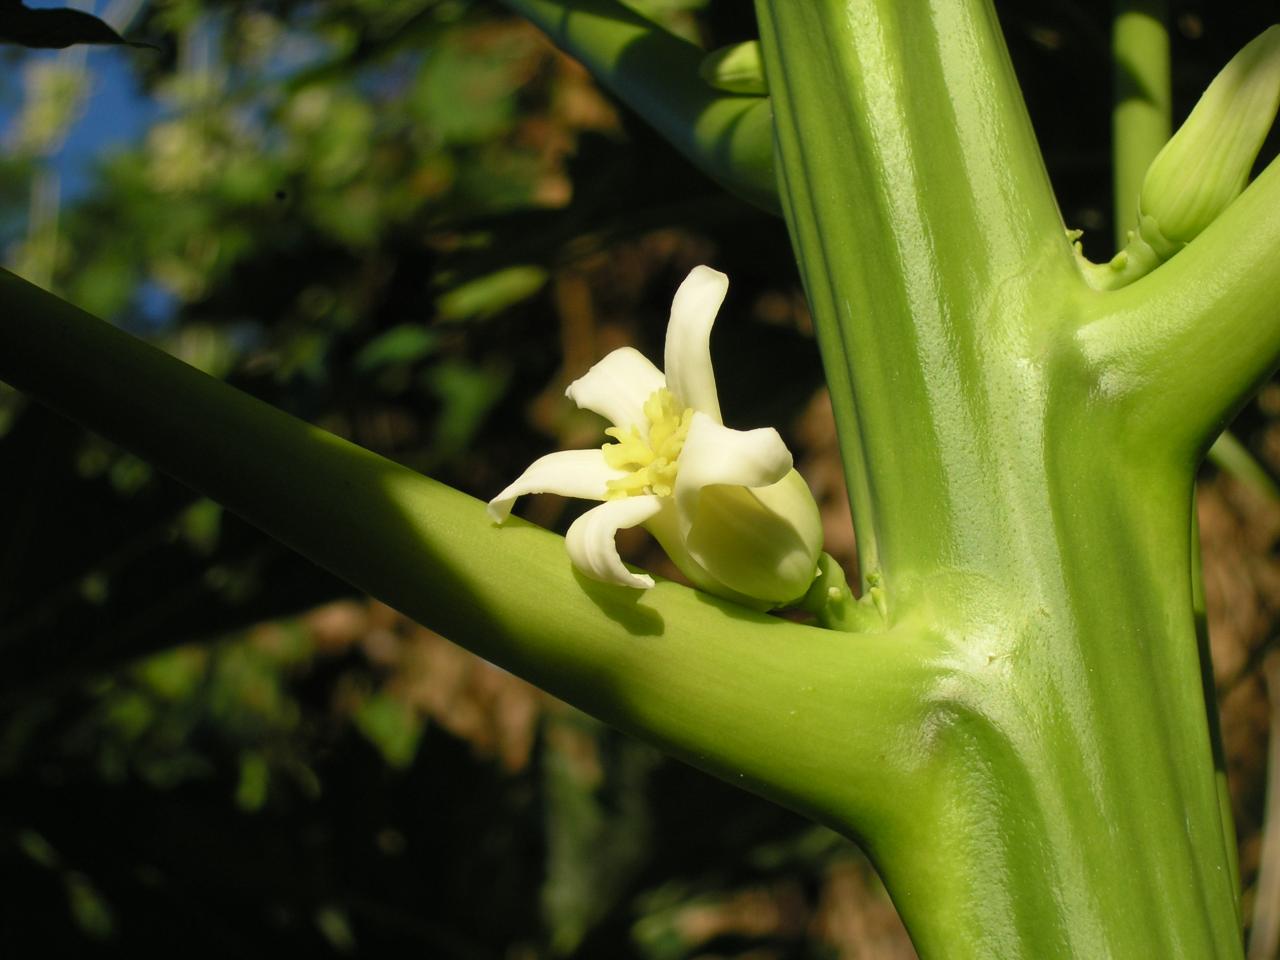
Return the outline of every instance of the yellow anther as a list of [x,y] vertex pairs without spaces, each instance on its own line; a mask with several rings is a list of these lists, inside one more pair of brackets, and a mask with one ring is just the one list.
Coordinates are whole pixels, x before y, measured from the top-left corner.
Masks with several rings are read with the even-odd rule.
[[633,425],[628,431],[615,427],[606,429],[605,434],[612,437],[619,442],[612,444],[606,444],[602,449],[607,464],[615,469],[634,470],[647,466],[653,459],[654,455],[648,444]]
[[648,427],[643,436],[635,425],[626,429],[615,427],[605,430],[606,434],[618,442],[602,447],[606,463],[616,469],[628,471],[630,475],[608,482],[606,499],[615,499],[644,494],[672,496],[678,469],[678,459],[688,433],[694,411],[682,408],[669,389],[662,388],[652,394],[642,407]]

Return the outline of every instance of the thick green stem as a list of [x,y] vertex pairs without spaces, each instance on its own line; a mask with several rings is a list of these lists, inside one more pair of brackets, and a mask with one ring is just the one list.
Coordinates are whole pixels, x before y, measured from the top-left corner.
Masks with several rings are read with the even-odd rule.
[[[1004,513],[1001,486],[1022,482],[1012,472],[992,488],[997,451],[974,441],[974,425],[987,418],[1014,422],[1042,388],[1032,367],[1010,369],[1003,352],[1012,349],[1032,354],[1069,301],[1064,294],[1078,282],[1076,268],[992,10],[983,3],[820,3],[759,3],[761,28],[775,108],[787,214],[832,385],[849,389],[850,406],[833,394],[859,541],[873,536],[891,610],[916,575],[945,564],[959,543],[986,539],[991,574],[1009,559],[1003,545],[1020,518]],[[1024,309],[1033,290],[1049,305],[1040,316]],[[1027,436],[1027,454],[1034,456],[1036,437]]]
[[915,757],[915,776],[904,782],[903,804],[923,812],[901,830],[870,836],[867,842],[923,958],[1234,958],[1241,953],[1229,856],[1225,848],[1192,613],[1188,508],[1194,457],[1164,435],[1133,443],[1129,403],[1102,384],[1112,359],[1076,334],[1107,303],[1085,285],[1073,263],[991,7],[987,0],[757,0],[776,117],[786,210],[831,377],[851,383],[858,431],[851,490],[863,485],[879,548],[889,625],[925,618],[941,636],[945,652],[933,661],[926,724],[897,749]]
[[1192,458],[1201,454],[1280,359],[1280,325],[1275,308],[1280,299],[1280,271],[1275,268],[1280,249],[1280,161],[1275,161],[1207,228],[1169,262],[1142,279],[1122,289],[1090,298],[1077,339],[1098,375],[1096,389],[1131,408],[1130,432],[1160,441]]
[[[1136,223],[1139,196],[1146,171],[1172,134],[1172,99],[1167,0],[1116,0],[1112,34],[1113,85],[1114,100],[1112,114],[1113,206],[1116,250],[1125,248]],[[1227,431],[1216,440],[1207,455],[1210,460],[1265,496],[1280,499],[1280,491],[1242,443]],[[1085,266],[1103,278],[1099,288],[1116,288],[1130,282],[1109,267]],[[1140,276],[1152,269],[1132,262],[1144,249],[1140,244],[1130,249],[1128,269]]]
[[[1224,848],[1227,859],[1227,870],[1233,881],[1238,926],[1243,927],[1242,891],[1240,886],[1238,842],[1235,831],[1233,807],[1226,758],[1222,740],[1218,707],[1217,684],[1212,660],[1205,595],[1197,494],[1193,493],[1191,515],[1191,583],[1192,611],[1200,660],[1203,696],[1213,756]],[[1234,438],[1228,433],[1218,439],[1228,438],[1234,443]]]
[[[1132,231],[1136,228],[1140,192],[1147,170],[1172,134],[1172,95],[1168,0],[1115,0],[1112,33],[1113,93],[1112,130],[1113,206],[1116,250],[1129,247],[1129,265],[1139,276],[1147,270],[1134,262],[1144,250],[1141,244],[1130,245]],[[1223,830],[1232,876],[1238,876],[1233,821],[1217,715],[1217,701],[1204,606],[1202,563],[1193,497],[1191,574],[1193,603],[1207,715],[1215,759]],[[1246,448],[1230,431],[1220,434],[1208,452],[1209,459],[1268,497],[1280,496],[1280,491]]]
[[[1240,956],[1231,862],[1221,834],[1185,568],[1188,489],[1164,468],[1151,469],[1096,454],[1105,436],[1081,430],[1053,466],[1049,488],[1064,577],[1059,600],[1024,608],[1005,599],[956,629],[954,672],[937,692],[935,814],[912,835],[874,853],[923,957],[1176,957],[1191,960]],[[1079,486],[1086,472],[1075,458],[1089,452],[1094,512],[1084,511]]]

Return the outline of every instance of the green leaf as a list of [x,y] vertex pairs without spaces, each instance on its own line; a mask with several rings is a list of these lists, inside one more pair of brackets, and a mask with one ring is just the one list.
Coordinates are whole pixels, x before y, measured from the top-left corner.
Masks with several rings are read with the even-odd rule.
[[356,727],[379,751],[389,766],[400,769],[406,768],[412,764],[423,730],[423,721],[408,704],[385,693],[378,693],[366,700],[354,715],[353,719]]
[[589,932],[610,913],[650,855],[651,827],[646,790],[650,773],[661,756],[650,746],[618,738],[592,719],[572,713],[548,721],[543,754],[547,841],[547,875],[541,892],[542,912],[550,929],[552,955],[566,956],[576,951]]
[[264,754],[258,750],[244,750],[240,758],[239,777],[235,794],[236,806],[247,812],[257,812],[266,804],[270,783],[270,766]]
[[541,290],[548,280],[548,272],[541,267],[532,265],[516,265],[499,270],[460,285],[438,298],[436,305],[442,320],[457,321],[486,318],[494,315],[506,308],[529,298]]
[[412,363],[431,354],[439,344],[439,334],[415,324],[403,324],[386,331],[364,345],[353,360],[356,372],[369,373],[390,365]]
[[516,114],[516,95],[524,79],[516,68],[519,51],[512,42],[494,44],[487,52],[455,44],[441,44],[424,62],[409,100],[410,108],[420,123],[438,143],[456,146],[483,143],[506,133],[514,125]]
[[69,908],[75,923],[86,936],[94,940],[107,940],[113,935],[115,928],[113,913],[110,906],[87,876],[73,871],[66,876],[66,885]]
[[474,368],[460,361],[445,361],[423,372],[422,385],[441,402],[442,408],[436,422],[433,455],[437,462],[446,460],[464,450],[470,443],[493,406],[502,395],[507,382],[506,370],[494,368]]
[[34,862],[47,869],[54,870],[61,866],[61,858],[56,850],[43,835],[33,829],[21,829],[15,836],[14,841],[21,851],[25,854]]

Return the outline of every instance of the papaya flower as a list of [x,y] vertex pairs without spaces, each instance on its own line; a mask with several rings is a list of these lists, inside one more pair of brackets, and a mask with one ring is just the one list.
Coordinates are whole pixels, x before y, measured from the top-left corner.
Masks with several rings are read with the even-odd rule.
[[601,415],[613,425],[604,432],[612,441],[597,449],[564,451],[542,456],[487,505],[494,522],[505,522],[520,495],[548,492],[600,502],[572,523],[565,538],[570,561],[584,575],[602,582],[643,589],[654,586],[653,577],[628,570],[619,557],[615,540],[617,531],[641,525],[654,535],[678,568],[700,589],[762,610],[784,606],[801,599],[813,581],[822,545],[821,523],[815,501],[778,432],[771,428],[740,431],[723,426],[709,348],[710,332],[729,285],[725,274],[700,265],[683,281],[674,298],[665,343],[665,374],[631,346],[612,351],[565,391],[578,406]]

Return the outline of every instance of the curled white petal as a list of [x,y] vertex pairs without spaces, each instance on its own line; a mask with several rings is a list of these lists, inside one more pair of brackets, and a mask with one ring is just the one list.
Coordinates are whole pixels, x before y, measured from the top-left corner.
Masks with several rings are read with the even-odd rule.
[[643,589],[651,588],[654,584],[652,577],[633,573],[624,565],[618,553],[615,539],[618,530],[638,526],[656,515],[662,509],[662,500],[655,496],[636,496],[617,500],[607,501],[587,511],[571,525],[566,535],[566,546],[573,565],[585,575],[603,582]]
[[565,394],[580,408],[590,410],[610,420],[614,426],[625,429],[634,426],[644,428],[647,423],[642,406],[654,392],[667,385],[662,373],[643,354],[631,347],[624,347],[613,351],[590,368],[587,373],[569,385]]
[[488,503],[488,513],[495,522],[501,523],[507,519],[517,498],[531,493],[553,493],[569,497],[598,500],[604,500],[608,481],[625,476],[625,472],[608,466],[600,449],[564,451],[548,454],[535,461],[513,482]]
[[743,431],[727,428],[700,412],[694,414],[680,459],[674,492],[683,534],[687,534],[697,508],[697,500],[702,488],[713,485],[729,485],[747,487],[764,487],[780,481],[792,468],[792,456],[779,434],[772,427]]
[[709,267],[699,266],[694,269],[680,286],[674,298],[666,337],[664,361],[667,385],[684,405],[707,415],[717,423],[722,422],[710,356],[709,341],[711,330],[728,288],[728,276]]

